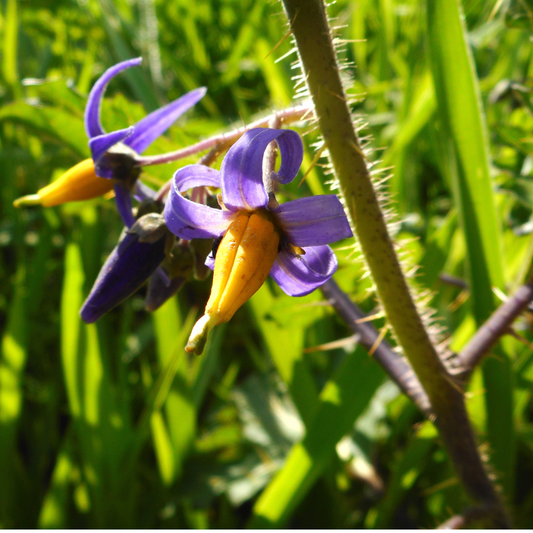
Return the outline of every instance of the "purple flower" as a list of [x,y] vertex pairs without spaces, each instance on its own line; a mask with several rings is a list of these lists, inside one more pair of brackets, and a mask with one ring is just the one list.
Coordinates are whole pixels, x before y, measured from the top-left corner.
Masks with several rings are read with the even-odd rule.
[[[222,237],[238,216],[246,212],[263,213],[271,219],[280,235],[279,250],[269,274],[286,294],[293,296],[302,296],[310,293],[330,278],[337,269],[337,259],[328,244],[351,236],[352,232],[343,208],[336,194],[302,198],[287,202],[274,208],[269,208],[269,196],[263,184],[263,157],[268,144],[275,140],[281,156],[281,165],[278,173],[272,173],[271,178],[282,184],[287,184],[295,178],[303,160],[303,146],[299,135],[295,131],[258,128],[249,131],[229,150],[222,164],[220,172],[201,165],[189,165],[177,171],[174,175],[172,187],[165,206],[164,215],[168,229],[183,239]],[[190,201],[182,196],[182,191],[199,186],[220,187],[222,192],[223,209],[216,209]],[[214,262],[211,257],[205,263],[213,269]],[[296,247],[301,248],[304,253],[297,253]]]
[[[103,130],[100,120],[101,104],[106,87],[113,77],[128,68],[139,65],[142,61],[142,57],[122,62],[108,69],[97,81],[91,90],[85,110],[85,127],[95,168],[96,175],[102,178],[116,179],[114,187],[117,207],[127,227],[131,227],[135,221],[131,209],[131,200],[130,191],[134,185],[140,173],[140,168],[135,166],[136,155],[146,150],[151,143],[168,129],[182,114],[198,102],[206,93],[206,88],[198,88],[165,106],[151,113],[136,124],[128,128],[107,133]],[[143,198],[143,190],[138,190],[138,195]]]

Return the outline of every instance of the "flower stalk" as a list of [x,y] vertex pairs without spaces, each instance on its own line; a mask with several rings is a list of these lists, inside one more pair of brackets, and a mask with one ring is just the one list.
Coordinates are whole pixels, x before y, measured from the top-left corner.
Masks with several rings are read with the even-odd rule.
[[508,524],[506,515],[494,486],[485,471],[467,415],[462,394],[443,364],[425,328],[409,289],[394,248],[352,121],[340,77],[335,51],[324,5],[321,0],[283,0],[284,5],[302,64],[307,85],[315,107],[315,113],[348,212],[388,320],[402,349],[427,393],[436,416],[435,423],[446,447],[464,485],[474,498],[490,504],[494,511],[495,522],[502,527]]

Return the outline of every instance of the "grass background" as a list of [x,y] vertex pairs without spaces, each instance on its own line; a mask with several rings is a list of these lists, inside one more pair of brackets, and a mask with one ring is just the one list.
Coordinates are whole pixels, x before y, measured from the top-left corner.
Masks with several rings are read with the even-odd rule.
[[[0,527],[136,527],[229,528],[261,523],[294,527],[434,527],[469,504],[433,429],[365,352],[350,340],[329,350],[327,344],[351,335],[318,292],[300,299],[290,299],[268,282],[226,327],[217,328],[203,356],[189,360],[182,349],[191,326],[208,297],[210,281],[188,283],[178,296],[152,315],[143,312],[143,290],[93,325],[81,324],[77,313],[122,227],[112,202],[100,200],[47,209],[14,210],[12,200],[41,188],[89,153],[83,126],[83,110],[89,89],[104,69],[121,60],[143,55],[143,67],[129,70],[111,83],[104,106],[103,123],[108,131],[132,124],[146,113],[196,87],[207,86],[208,95],[149,150],[151,154],[176,149],[293,103],[295,61],[280,4],[252,0],[160,1],[62,1],[46,2],[3,0],[0,18],[0,162],[2,190],[0,210]],[[437,310],[452,349],[459,350],[499,301],[525,280],[531,262],[533,190],[530,11],[527,2],[463,2],[465,34],[454,2],[437,1],[429,12],[422,0],[340,0],[329,8],[343,46],[354,113],[364,118],[377,169],[394,168],[385,188],[391,193],[398,223],[393,229],[411,265],[421,265],[414,283],[431,291],[427,301]],[[531,318],[527,313],[515,326],[524,342],[508,337],[474,376],[466,402],[473,422],[518,527],[533,528],[533,364]],[[335,280],[369,314],[377,307],[360,261],[348,241],[336,245],[340,264]],[[285,199],[329,191],[327,171],[319,164],[299,189],[296,182],[285,188]],[[154,186],[169,179],[179,164],[148,168],[143,178]],[[303,170],[309,168],[318,134],[303,126],[307,150]],[[466,282],[471,290],[441,281],[442,272]],[[482,168],[482,180],[470,169]]]

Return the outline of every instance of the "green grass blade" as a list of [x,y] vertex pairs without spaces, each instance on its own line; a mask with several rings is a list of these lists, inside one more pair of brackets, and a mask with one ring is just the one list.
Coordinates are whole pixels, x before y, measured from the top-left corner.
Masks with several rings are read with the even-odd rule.
[[74,418],[80,418],[82,411],[82,394],[78,363],[78,352],[80,340],[80,322],[78,314],[83,302],[83,288],[84,278],[80,248],[77,244],[72,243],[67,246],[65,256],[65,274],[61,304],[61,352],[65,384],[71,413]]
[[[496,212],[488,161],[489,156],[485,119],[481,101],[479,86],[470,49],[467,43],[464,19],[458,3],[454,0],[432,0],[427,2],[428,12],[428,40],[439,111],[448,136],[443,143],[443,149],[448,152],[455,200],[466,237],[474,315],[478,326],[486,320],[495,306],[492,287],[503,288],[504,282],[500,229]],[[508,495],[512,493],[515,456],[510,363],[505,354],[499,353],[499,359],[487,359],[483,367],[485,381],[489,439],[492,451],[492,460]]]
[[320,396],[320,403],[312,422],[307,428],[307,432],[303,441],[293,447],[282,469],[267,487],[254,506],[252,519],[248,526],[252,528],[283,527],[292,512],[327,466],[335,453],[335,447],[339,440],[348,432],[359,415],[363,413],[374,393],[383,380],[383,372],[360,346],[346,357],[332,379],[327,382]]
[[318,405],[318,392],[314,383],[313,378],[302,353],[304,342],[304,330],[293,325],[291,329],[273,319],[269,313],[270,309],[274,305],[275,299],[267,286],[263,286],[248,303],[252,308],[261,333],[280,375],[288,387],[292,398],[305,424],[309,424]]
[[411,489],[413,485],[423,471],[425,464],[429,458],[429,454],[433,447],[437,434],[434,426],[429,422],[425,422],[416,434],[411,439],[398,462],[393,467],[393,472],[388,484],[386,497],[367,516],[365,527],[375,529],[381,529],[389,527],[394,514],[406,492]]
[[16,446],[17,427],[22,409],[23,394],[22,385],[27,357],[27,350],[28,326],[26,318],[26,267],[22,261],[18,269],[15,282],[15,289],[6,326],[2,337],[0,359],[0,480],[0,516],[4,527],[13,527],[19,522],[13,512],[16,507],[13,502],[17,491],[17,477],[15,467],[18,457]]
[[74,473],[76,469],[72,456],[72,432],[69,427],[66,434],[61,448],[58,453],[50,485],[44,499],[38,521],[38,527],[44,529],[54,529],[65,528],[68,521],[68,511],[70,495],[69,490],[73,480]]
[[17,56],[18,54],[18,33],[19,29],[18,20],[18,13],[17,0],[7,0],[5,20],[4,18],[2,57],[2,69],[3,77],[6,83],[10,88],[15,97],[20,96],[20,88],[18,76]]

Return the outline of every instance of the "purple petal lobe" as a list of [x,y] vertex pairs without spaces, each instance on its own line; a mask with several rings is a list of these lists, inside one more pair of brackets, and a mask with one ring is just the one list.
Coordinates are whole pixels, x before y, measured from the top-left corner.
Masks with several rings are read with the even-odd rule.
[[221,188],[225,205],[234,211],[244,209],[248,210],[267,206],[268,197],[263,184],[262,170],[264,153],[269,143],[275,140],[278,144],[281,157],[281,165],[276,178],[280,183],[289,183],[297,174],[303,159],[303,145],[299,135],[291,130],[280,130],[265,128],[258,128],[247,131],[228,152],[222,164],[221,170],[222,180]]
[[303,296],[312,292],[332,277],[338,266],[337,260],[331,248],[326,245],[321,246],[311,247],[304,248],[305,255],[297,257],[286,251],[281,251],[278,255],[270,272],[270,275],[285,293],[291,296]]
[[115,201],[117,209],[122,218],[124,223],[127,228],[131,228],[135,223],[135,218],[132,212],[132,205],[130,192],[122,183],[115,182],[114,188],[115,196]]
[[125,129],[91,138],[89,141],[89,147],[91,151],[93,162],[94,160],[96,174],[100,177],[111,178],[111,170],[104,165],[99,165],[100,161],[106,152],[113,146],[127,138],[134,130],[133,126]]
[[327,244],[352,236],[352,232],[340,200],[336,195],[324,195],[297,199],[281,205],[273,211],[277,216],[281,226],[289,241],[298,247],[315,246]]
[[178,170],[174,175],[173,180],[173,189],[176,188],[179,192],[183,192],[195,187],[206,186],[218,188],[220,187],[221,179],[219,171],[203,165],[188,165]]
[[214,271],[215,263],[215,259],[212,253],[210,253],[206,258],[204,264],[209,268]]
[[96,82],[91,90],[85,110],[85,129],[89,139],[98,136],[103,135],[104,131],[100,122],[100,113],[101,101],[107,85],[114,76],[126,69],[138,65],[142,62],[142,58],[136,58],[119,63],[105,71],[103,75]]
[[106,261],[101,270],[93,287],[80,312],[81,318],[88,323],[94,322],[140,288],[145,281],[150,277],[165,258],[165,237],[154,243],[142,243],[138,241],[138,236],[133,234],[125,234]]
[[214,209],[205,205],[193,202],[183,197],[181,192],[193,187],[204,186],[216,186],[219,181],[219,175],[217,171],[201,165],[189,165],[177,171],[174,176],[171,189],[167,199],[164,211],[164,216],[168,229],[177,236],[188,240],[196,238],[204,239],[217,237],[225,231],[235,215],[231,212]]
[[198,102],[206,94],[206,88],[198,88],[188,93],[167,105],[149,114],[135,125],[133,134],[127,139],[126,144],[138,153],[142,153],[155,139],[161,135],[186,111]]

